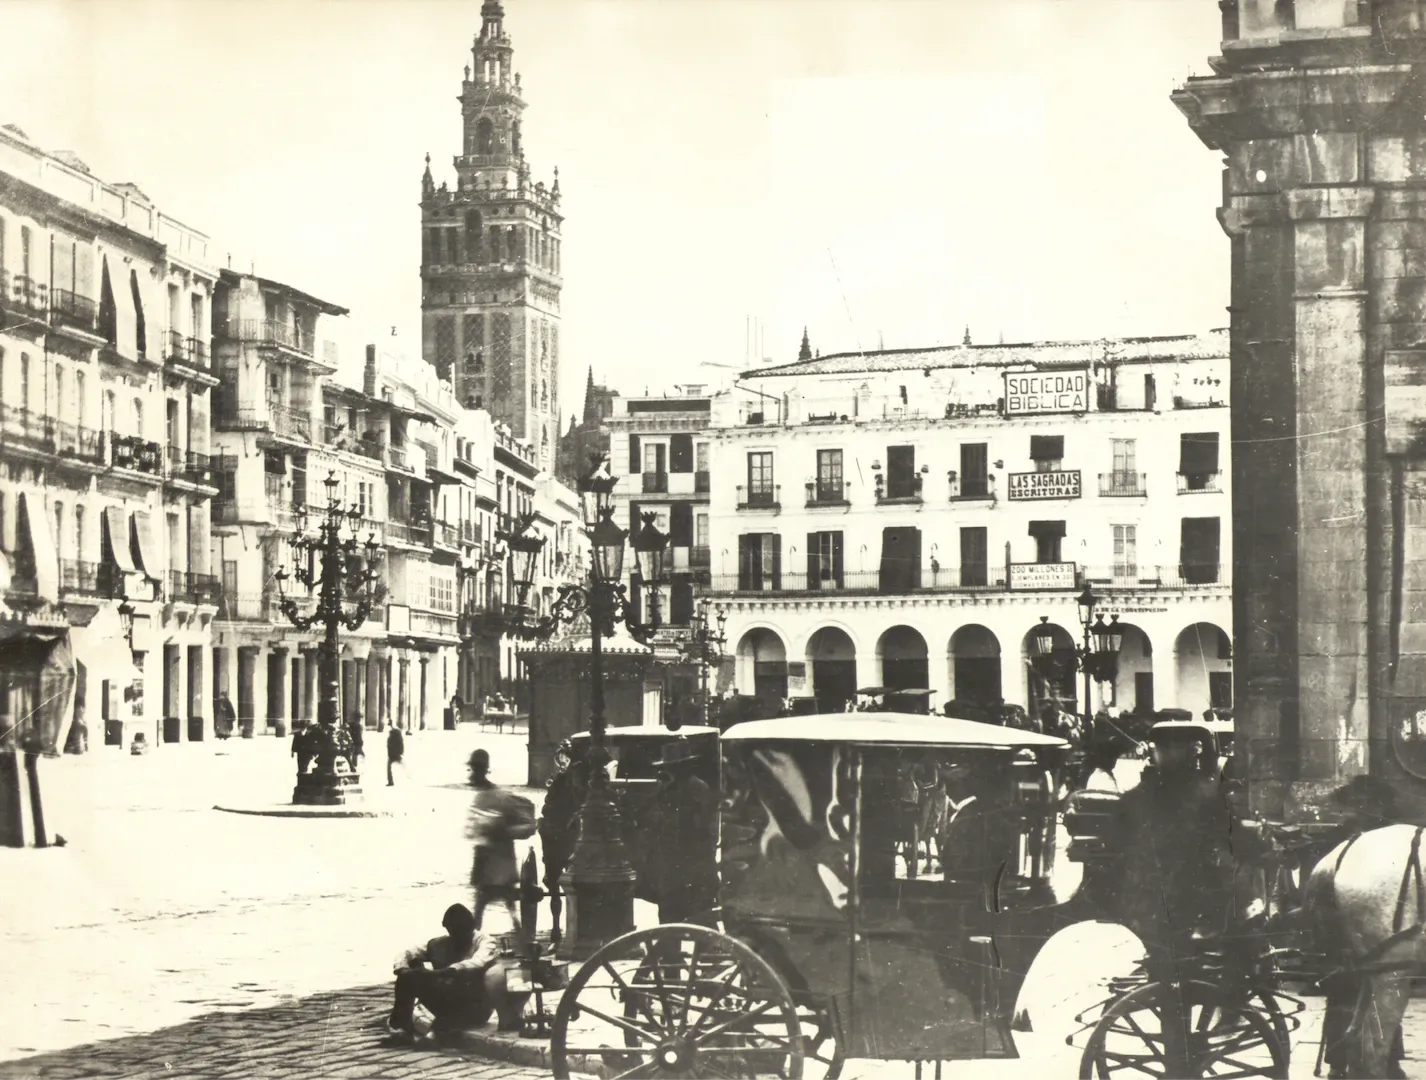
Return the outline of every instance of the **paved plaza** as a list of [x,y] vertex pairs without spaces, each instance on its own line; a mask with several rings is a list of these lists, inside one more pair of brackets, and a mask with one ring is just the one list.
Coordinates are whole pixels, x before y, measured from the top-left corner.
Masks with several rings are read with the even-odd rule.
[[[452,902],[469,902],[464,761],[476,744],[491,750],[495,780],[512,785],[524,778],[524,733],[498,735],[467,727],[457,732],[421,732],[409,737],[406,782],[387,790],[382,755],[363,769],[375,817],[335,820],[277,818],[222,812],[215,805],[254,808],[286,802],[292,781],[287,742],[269,738],[204,745],[161,746],[140,758],[106,749],[42,764],[48,815],[65,848],[4,852],[7,874],[26,881],[25,893],[6,892],[0,958],[12,1006],[0,1012],[0,1077],[294,1077],[464,1077],[544,1075],[541,1042],[485,1033],[481,1044],[415,1048],[390,1045],[383,1026],[394,956],[439,931],[439,914]],[[1074,1075],[1078,1054],[1065,1044],[1075,1013],[1101,998],[1104,980],[1132,965],[1136,944],[1116,928],[1085,926],[1057,939],[1036,964],[1022,998],[1036,1030],[1016,1035],[1022,1060],[958,1064],[955,1076],[989,1080]],[[1294,1052],[1294,1076],[1311,1077],[1316,1057],[1317,999],[1312,1000]],[[850,1078],[911,1075],[909,1068],[854,1060],[843,1073]],[[1407,1048],[1426,1048],[1426,1009],[1417,1008],[1409,1019]],[[1407,1061],[1409,1076],[1426,1078],[1420,1049]],[[636,916],[646,925],[654,913],[641,903]]]

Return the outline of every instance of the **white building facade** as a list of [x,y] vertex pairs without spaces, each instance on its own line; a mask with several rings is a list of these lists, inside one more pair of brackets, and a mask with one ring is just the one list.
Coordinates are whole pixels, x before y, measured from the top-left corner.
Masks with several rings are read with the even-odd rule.
[[[1036,706],[1050,696],[1071,705],[1084,699],[1068,650],[1083,639],[1075,596],[1091,583],[1105,618],[1116,614],[1126,629],[1117,678],[1096,690],[1095,703],[1127,710],[1231,706],[1227,364],[1227,333],[1195,337],[915,350],[820,357],[744,373],[745,398],[719,400],[710,441],[710,578],[706,592],[725,613],[738,692],[767,699],[816,696],[821,712],[839,708],[862,687],[932,689],[935,709],[954,699]],[[1030,661],[1042,617],[1055,627],[1058,674],[1046,680]]]

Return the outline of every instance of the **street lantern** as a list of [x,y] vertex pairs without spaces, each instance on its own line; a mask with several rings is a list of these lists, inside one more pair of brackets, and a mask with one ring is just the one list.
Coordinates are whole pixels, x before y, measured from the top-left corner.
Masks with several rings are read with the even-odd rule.
[[1103,614],[1096,615],[1092,633],[1095,654],[1107,658],[1116,658],[1120,651],[1124,632],[1118,621],[1118,615],[1111,616],[1110,622],[1105,624]]
[[626,537],[627,533],[613,521],[613,509],[607,507],[602,510],[600,519],[590,532],[593,560],[593,571],[597,584],[618,584],[621,580]]
[[1054,628],[1049,625],[1048,616],[1041,616],[1041,625],[1035,629],[1031,638],[1036,657],[1045,658],[1052,655],[1054,646]]
[[546,538],[528,531],[528,521],[522,521],[522,527],[505,538],[514,563],[513,567],[514,581],[517,592],[517,602],[522,607],[527,606],[529,590],[533,587],[535,577],[535,564],[546,543]]
[[591,472],[578,480],[577,485],[581,500],[582,519],[587,530],[596,529],[607,510],[611,510],[613,491],[618,479],[609,470],[607,458],[602,455],[591,456]]
[[126,642],[131,651],[133,646],[134,621],[136,610],[125,593],[121,598],[117,611]]
[[1098,603],[1100,598],[1095,595],[1090,584],[1086,584],[1085,588],[1076,598],[1076,604],[1079,609],[1081,626],[1089,627],[1094,610]]
[[656,527],[656,516],[652,513],[644,513],[642,517],[642,525],[637,536],[633,541],[641,579],[652,587],[656,587],[662,581],[665,553],[669,538]]

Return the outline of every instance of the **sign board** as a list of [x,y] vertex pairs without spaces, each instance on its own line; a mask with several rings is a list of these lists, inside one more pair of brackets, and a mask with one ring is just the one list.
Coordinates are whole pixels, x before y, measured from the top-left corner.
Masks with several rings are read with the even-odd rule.
[[387,604],[387,631],[394,633],[410,633],[410,607],[405,605]]
[[1079,470],[1055,470],[1051,471],[1013,473],[1009,474],[1008,496],[1010,500],[1064,499],[1081,498],[1081,474]]
[[1091,384],[1088,369],[1081,370],[1005,373],[1005,410],[1007,415],[1016,415],[1079,412],[1087,412]]
[[1076,584],[1076,564],[1071,563],[1023,563],[1010,565],[1009,585],[1011,590],[1056,590],[1073,589]]

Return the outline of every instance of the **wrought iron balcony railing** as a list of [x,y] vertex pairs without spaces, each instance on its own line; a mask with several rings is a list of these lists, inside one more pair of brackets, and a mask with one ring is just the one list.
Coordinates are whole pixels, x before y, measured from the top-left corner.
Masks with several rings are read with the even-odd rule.
[[1099,474],[1099,493],[1101,497],[1142,497],[1146,495],[1146,474],[1121,471]]
[[737,509],[780,509],[780,485],[770,485],[751,487],[737,485]]

